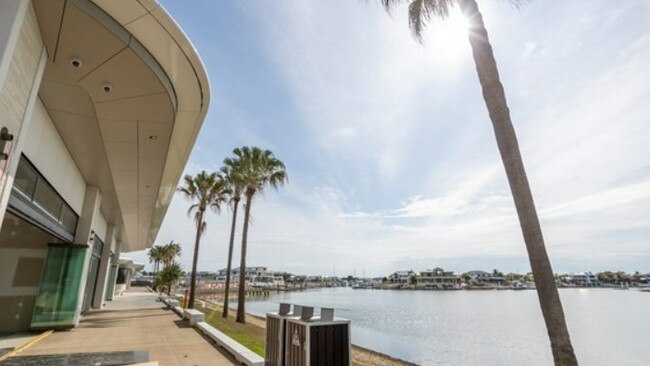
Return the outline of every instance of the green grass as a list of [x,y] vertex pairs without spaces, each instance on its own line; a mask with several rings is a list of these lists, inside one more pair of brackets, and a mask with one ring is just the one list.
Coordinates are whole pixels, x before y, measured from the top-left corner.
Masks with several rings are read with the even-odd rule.
[[206,314],[206,322],[259,355],[264,357],[265,353],[265,340],[266,332],[264,328],[251,324],[242,324],[235,322],[235,317],[231,315],[227,318],[222,318],[221,308],[214,308],[210,309],[201,307],[195,307]]
[[[237,323],[234,316],[232,314],[226,319],[222,317],[222,308],[217,306],[210,308],[206,308],[196,305],[196,309],[206,313],[206,322],[264,358],[265,352],[265,345],[266,329],[250,323],[244,324]],[[363,366],[362,364],[352,361],[352,366]]]

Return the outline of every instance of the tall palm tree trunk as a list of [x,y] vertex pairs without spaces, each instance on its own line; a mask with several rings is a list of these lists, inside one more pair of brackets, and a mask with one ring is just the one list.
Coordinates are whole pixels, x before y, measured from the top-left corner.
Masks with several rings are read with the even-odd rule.
[[232,259],[233,252],[236,223],[239,199],[235,199],[233,206],[233,215],[232,219],[228,253],[227,268],[225,288],[223,308],[222,317],[227,318],[228,317],[229,299],[229,295],[231,275]]
[[238,297],[238,304],[236,320],[237,322],[245,324],[245,283],[246,261],[247,238],[251,205],[253,196],[247,193],[246,197],[245,212],[243,228],[241,252]]
[[157,279],[158,274],[159,270],[159,263],[157,259],[155,262],[154,260],[154,277],[152,283],[156,284],[155,285],[154,290],[158,292],[157,287],[159,285]]
[[188,308],[192,309],[194,306],[195,291],[196,277],[197,266],[199,249],[203,223],[203,210],[200,209],[198,214],[197,221],[197,229],[193,259],[191,276],[190,291],[189,295]]
[[461,10],[470,22],[469,38],[484,98],[495,133],[498,147],[501,155],[516,208],[527,250],[541,308],[550,340],[555,365],[578,365],[570,339],[559,295],[556,287],[552,268],[547,253],[539,221],[509,112],[503,87],[500,81],[496,63],[481,14],[475,0],[458,0]]

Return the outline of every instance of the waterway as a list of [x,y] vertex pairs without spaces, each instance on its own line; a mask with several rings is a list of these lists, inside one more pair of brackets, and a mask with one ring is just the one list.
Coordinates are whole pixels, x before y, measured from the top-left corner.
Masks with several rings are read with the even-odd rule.
[[[422,365],[552,365],[552,360],[549,343],[535,291],[410,291],[388,290],[353,290],[349,288],[337,288],[295,292],[273,293],[267,297],[247,299],[247,312],[262,315],[269,311],[276,311],[279,301],[318,307],[334,307],[337,315],[352,320],[352,340],[355,344]],[[648,341],[650,334],[650,293],[633,290],[593,289],[559,289],[574,347],[580,364],[584,366],[617,365],[650,365],[650,347]]]

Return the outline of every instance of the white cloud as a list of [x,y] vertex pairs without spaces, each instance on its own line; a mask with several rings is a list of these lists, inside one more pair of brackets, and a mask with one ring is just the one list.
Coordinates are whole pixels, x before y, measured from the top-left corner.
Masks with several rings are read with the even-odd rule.
[[[254,201],[249,263],[304,273],[329,273],[335,265],[339,274],[365,267],[370,276],[395,271],[397,266],[432,266],[481,256],[486,269],[502,258],[514,258],[510,270],[525,271],[526,255],[512,200],[469,55],[469,47],[458,49],[462,56],[454,60],[442,57],[435,43],[420,47],[411,38],[403,8],[388,18],[379,5],[356,1],[283,1],[259,3],[247,12],[257,23],[269,59],[288,90],[308,132],[305,138],[320,160],[312,163],[323,171],[289,171],[292,179],[287,188]],[[548,248],[557,270],[573,270],[615,268],[631,269],[650,255],[650,156],[648,152],[650,100],[650,36],[636,36],[631,22],[624,22],[626,16],[601,13],[599,7],[570,6],[564,14],[523,10],[520,14],[503,5],[486,5],[486,14],[531,185],[536,200]],[[224,265],[229,219],[227,214],[211,218],[201,257],[201,269],[218,269]],[[159,236],[159,243],[171,239],[183,241],[184,261],[189,264],[193,235],[191,221],[184,216],[184,203],[176,198]],[[593,34],[602,20],[628,31],[615,33],[615,42]],[[602,39],[610,48],[596,48]]]
[[[410,136],[424,121],[417,117],[419,111],[430,102],[422,100],[423,94],[434,81],[445,88],[457,81],[459,69],[470,54],[464,36],[444,37],[446,29],[443,24],[430,31],[439,37],[429,37],[426,48],[415,43],[406,25],[405,8],[396,9],[390,18],[379,4],[344,1],[332,2],[310,1],[267,3],[253,11],[251,16],[260,19],[261,34],[266,41],[269,57],[291,89],[295,104],[302,114],[305,123],[311,127],[314,141],[327,152],[352,156],[371,167],[381,179],[390,183],[398,176]],[[456,46],[461,42],[464,47]]]

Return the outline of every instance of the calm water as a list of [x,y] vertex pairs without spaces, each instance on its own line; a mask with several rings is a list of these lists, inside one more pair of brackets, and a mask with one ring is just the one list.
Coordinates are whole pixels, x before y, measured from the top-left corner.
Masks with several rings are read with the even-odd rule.
[[[352,339],[355,344],[422,365],[552,365],[552,360],[548,340],[535,291],[414,291],[358,290],[339,288],[274,294],[264,299],[247,300],[247,311],[262,315],[268,311],[276,311],[278,302],[284,302],[337,308],[337,315],[352,320]],[[632,290],[626,291],[607,289],[559,289],[574,346],[581,365],[650,365],[650,293]]]

